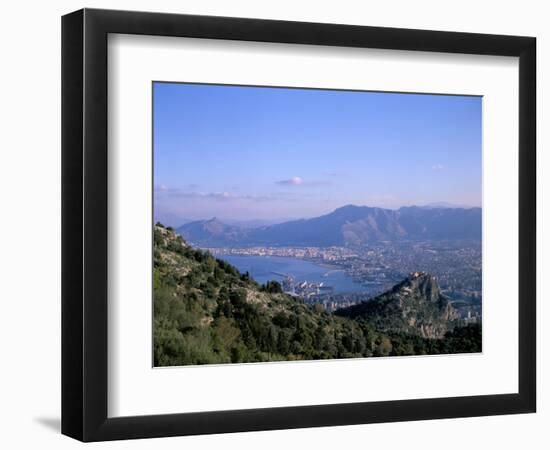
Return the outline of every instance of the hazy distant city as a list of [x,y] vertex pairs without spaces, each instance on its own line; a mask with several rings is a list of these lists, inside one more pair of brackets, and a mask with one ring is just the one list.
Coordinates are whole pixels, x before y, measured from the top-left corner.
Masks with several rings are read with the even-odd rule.
[[[414,271],[425,271],[436,277],[443,294],[449,297],[465,323],[475,323],[481,318],[482,262],[481,241],[473,239],[443,240],[415,240],[383,241],[354,246],[245,246],[206,246],[200,240],[196,242],[187,234],[185,225],[179,228],[184,237],[191,238],[190,243],[207,250],[215,256],[226,260],[261,283],[271,280],[281,282],[285,293],[303,298],[310,304],[321,304],[329,311],[359,303],[386,291]],[[289,258],[314,263],[305,267],[292,264],[290,269],[277,268]],[[349,278],[342,287],[342,276]]]
[[[275,256],[304,259],[325,266],[328,273],[334,270],[342,270],[356,281],[369,287],[369,295],[375,295],[388,289],[402,279],[409,273],[418,270],[428,272],[437,277],[443,293],[456,300],[481,300],[481,243],[474,241],[420,241],[416,242],[384,242],[354,249],[343,247],[268,247],[204,248],[220,258],[229,255],[252,256]],[[335,294],[321,290],[308,291],[307,297],[325,296],[338,302],[346,302],[358,297],[354,294]],[[330,291],[330,283],[326,282],[324,286],[325,291]],[[290,292],[294,288],[299,290],[298,286],[290,284]],[[283,275],[292,277],[292,273]],[[358,296],[363,298],[364,294]]]

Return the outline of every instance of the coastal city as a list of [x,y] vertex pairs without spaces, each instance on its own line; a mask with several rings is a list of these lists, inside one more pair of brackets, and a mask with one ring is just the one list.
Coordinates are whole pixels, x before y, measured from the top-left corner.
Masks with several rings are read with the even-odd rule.
[[[216,256],[221,258],[235,256],[272,257],[294,258],[311,262],[324,268],[326,280],[310,280],[298,278],[289,273],[272,272],[273,278],[280,281],[285,292],[303,298],[307,303],[323,305],[328,312],[364,301],[389,289],[412,272],[419,270],[427,272],[436,277],[444,295],[450,298],[461,319],[467,323],[475,323],[481,320],[481,243],[477,241],[430,241],[379,242],[356,248],[346,247],[269,247],[263,246],[207,249]],[[343,272],[362,288],[354,292],[338,292],[331,284],[329,275],[336,271]]]

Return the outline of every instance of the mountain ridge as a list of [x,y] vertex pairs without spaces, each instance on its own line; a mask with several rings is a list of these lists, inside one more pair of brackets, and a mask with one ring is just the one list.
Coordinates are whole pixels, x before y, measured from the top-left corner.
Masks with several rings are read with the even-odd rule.
[[374,207],[353,205],[349,204],[338,208],[331,212],[317,217],[289,221],[272,225],[248,228],[225,224],[217,219],[190,222],[177,228],[178,233],[195,244],[205,246],[263,245],[284,246],[290,245],[301,246],[336,246],[359,245],[380,241],[434,239],[481,239],[481,208],[459,208],[406,206],[396,210]]

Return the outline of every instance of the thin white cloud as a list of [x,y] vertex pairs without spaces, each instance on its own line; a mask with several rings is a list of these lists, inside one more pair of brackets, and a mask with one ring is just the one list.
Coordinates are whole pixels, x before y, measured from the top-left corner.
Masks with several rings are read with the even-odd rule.
[[176,196],[186,198],[209,199],[221,201],[244,200],[253,200],[251,201],[267,200],[267,196],[245,195],[238,195],[227,191],[221,192],[178,192]]
[[343,171],[325,171],[323,174],[326,176],[334,178],[343,178],[348,176],[348,173]]
[[439,170],[443,170],[445,167],[444,165],[440,164],[436,164],[432,166],[432,170],[439,171]]
[[301,177],[297,176],[293,176],[292,178],[283,180],[276,181],[275,184],[283,186],[329,186],[331,183],[327,181],[315,180],[305,180]]
[[279,185],[287,185],[298,186],[303,184],[304,182],[302,178],[298,176],[293,176],[292,178],[278,181],[274,182]]
[[176,188],[170,188],[164,185],[155,186],[155,195],[159,196],[159,198],[170,199],[211,200],[223,202],[240,201],[249,201],[253,202],[274,201],[278,200],[285,194],[279,193],[264,195],[236,194],[228,191],[216,192],[187,191]]

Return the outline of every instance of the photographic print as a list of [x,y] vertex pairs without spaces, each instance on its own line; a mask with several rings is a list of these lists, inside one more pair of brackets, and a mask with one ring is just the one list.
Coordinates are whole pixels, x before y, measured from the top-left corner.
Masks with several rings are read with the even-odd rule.
[[482,97],[447,95],[297,88],[153,82],[153,315],[153,366],[175,366],[473,353],[482,351]]

